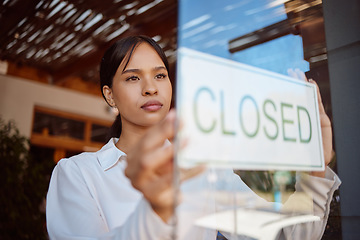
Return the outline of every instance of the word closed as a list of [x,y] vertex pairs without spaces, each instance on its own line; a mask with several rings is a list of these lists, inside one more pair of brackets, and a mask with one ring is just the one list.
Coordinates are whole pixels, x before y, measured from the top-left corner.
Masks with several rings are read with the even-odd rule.
[[[279,131],[281,131],[281,138],[285,141],[306,143],[310,142],[312,135],[312,126],[309,112],[304,106],[295,106],[291,103],[281,102],[277,104],[272,99],[266,99],[262,102],[258,103],[252,95],[246,95],[241,97],[236,102],[227,103],[237,105],[235,117],[235,122],[237,122],[240,130],[243,135],[252,139],[262,132],[269,140],[276,140],[279,135]],[[202,87],[195,93],[193,106],[193,114],[195,123],[199,130],[205,133],[210,133],[214,131],[216,127],[220,128],[223,135],[237,135],[238,131],[235,130],[236,126],[226,126],[226,117],[232,117],[225,114],[225,100],[224,92],[220,91],[218,99],[210,88]],[[213,107],[217,106],[219,108],[216,115],[210,116],[206,114],[202,114],[202,110],[210,106],[200,106],[201,98],[211,100],[206,102]],[[293,129],[299,130],[295,134],[290,134],[285,130]],[[249,120],[250,119],[254,122],[254,126],[250,127],[246,124]],[[210,122],[205,125],[204,122]],[[306,128],[306,133],[303,132]],[[254,116],[251,116],[252,112]]]

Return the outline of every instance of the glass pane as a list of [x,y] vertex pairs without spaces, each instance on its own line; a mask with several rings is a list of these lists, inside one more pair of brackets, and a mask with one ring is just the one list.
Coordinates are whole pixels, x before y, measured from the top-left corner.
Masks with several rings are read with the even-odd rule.
[[85,123],[83,122],[65,118],[40,112],[35,112],[33,128],[33,132],[45,135],[52,136],[63,137],[67,137],[76,139],[83,140],[84,138]]
[[[283,228],[287,229],[284,233],[289,238],[298,239],[301,234],[315,238],[320,238],[327,222],[320,231],[314,224],[307,224],[322,215],[311,207],[316,204],[308,190],[312,188],[319,189],[321,183],[317,182],[302,169],[285,164],[283,169],[278,165],[273,168],[262,165],[255,166],[254,162],[277,162],[268,159],[276,157],[296,160],[297,154],[284,152],[293,145],[311,142],[311,134],[304,138],[305,133],[316,133],[311,130],[312,123],[317,125],[319,118],[304,114],[308,106],[317,111],[317,101],[313,101],[304,108],[297,106],[297,119],[289,110],[296,105],[286,104],[294,96],[291,86],[281,82],[276,90],[265,78],[272,75],[276,79],[286,79],[295,84],[304,84],[304,80],[294,79],[306,76],[314,79],[320,87],[325,108],[331,119],[331,106],[329,98],[329,83],[321,1],[234,0],[217,1],[213,0],[180,0],[179,7],[177,98],[177,110],[180,117],[186,119],[183,130],[184,136],[188,141],[187,149],[194,149],[192,157],[187,150],[181,150],[177,158],[182,168],[187,168],[200,159],[197,163],[207,164],[207,169],[202,176],[181,185],[183,195],[178,210],[178,234],[181,240],[191,236],[211,236],[219,230],[232,239],[246,239],[250,238],[273,239],[271,235]],[[213,157],[214,147],[195,137],[207,135],[209,140],[222,147],[221,155],[228,160],[234,147],[240,149],[238,159],[247,158],[250,166],[232,167],[229,162],[215,161]],[[241,109],[246,101],[255,121],[243,121]],[[257,141],[261,134],[264,142],[288,142],[282,146],[271,149],[268,144],[249,144]],[[316,91],[314,87],[310,95],[300,89],[295,95],[302,95],[306,101],[311,98],[316,99]],[[261,152],[263,159],[254,159],[240,151],[256,153]],[[309,155],[294,162],[300,165],[315,157]],[[304,130],[303,119],[309,120],[308,132]],[[306,189],[295,188],[296,184],[309,184]],[[248,72],[242,74],[230,68],[244,69]],[[275,222],[289,223],[291,227],[276,225]],[[248,78],[253,73],[258,73],[264,77]],[[245,133],[242,140],[238,141],[242,129]],[[300,227],[300,216],[307,227]],[[296,131],[289,128],[296,121]],[[322,144],[318,144],[318,151],[323,152]],[[333,203],[332,194],[326,203]],[[242,95],[245,90],[249,90],[249,95]],[[275,152],[274,156],[266,153],[271,151]],[[275,114],[284,115],[276,119]],[[319,134],[317,143],[322,142]],[[248,85],[243,79],[249,78]],[[319,235],[310,235],[318,231]],[[335,229],[339,234],[342,229]],[[269,236],[263,235],[268,230]],[[322,168],[325,162],[321,159]],[[290,221],[279,221],[285,218]],[[278,101],[278,95],[282,100]]]

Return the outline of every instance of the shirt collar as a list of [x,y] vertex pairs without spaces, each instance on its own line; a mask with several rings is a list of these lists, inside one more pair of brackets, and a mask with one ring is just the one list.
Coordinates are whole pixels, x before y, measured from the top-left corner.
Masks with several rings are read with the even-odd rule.
[[126,157],[126,154],[116,147],[115,144],[118,140],[117,138],[111,138],[108,143],[101,148],[97,153],[97,158],[99,163],[105,172],[117,164],[120,160]]

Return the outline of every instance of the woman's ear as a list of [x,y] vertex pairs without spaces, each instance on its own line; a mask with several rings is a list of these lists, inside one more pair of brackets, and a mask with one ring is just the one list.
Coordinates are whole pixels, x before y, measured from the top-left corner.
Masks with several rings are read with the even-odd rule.
[[115,107],[115,103],[113,98],[112,89],[108,87],[110,86],[105,85],[102,90],[104,95],[107,102],[111,107]]

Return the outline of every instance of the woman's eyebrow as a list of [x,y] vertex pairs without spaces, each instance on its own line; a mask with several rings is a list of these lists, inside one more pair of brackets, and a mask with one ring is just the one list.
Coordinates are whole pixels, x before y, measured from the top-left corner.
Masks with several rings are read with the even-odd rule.
[[154,70],[168,70],[163,66],[156,66],[158,67],[154,67]]
[[[123,71],[122,74],[129,73],[140,73],[141,71],[141,69],[127,69]],[[155,67],[152,69],[156,71],[161,70],[168,70],[163,66],[156,66],[158,67]]]
[[123,71],[122,74],[126,73],[130,73],[128,72],[133,73],[138,73],[142,70],[138,69],[127,69]]

